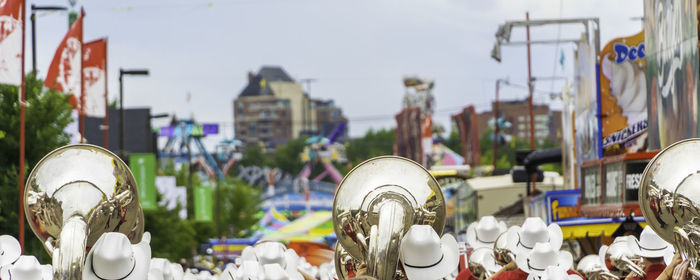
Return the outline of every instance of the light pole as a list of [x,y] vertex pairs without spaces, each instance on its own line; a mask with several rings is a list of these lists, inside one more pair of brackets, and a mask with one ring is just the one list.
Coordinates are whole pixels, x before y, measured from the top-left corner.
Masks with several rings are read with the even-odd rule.
[[32,71],[36,76],[36,63],[37,65],[36,58],[36,11],[66,11],[68,8],[61,6],[37,6],[33,4],[31,6],[31,16],[30,16],[32,32]]
[[495,170],[497,166],[498,149],[499,121],[499,94],[500,84],[503,83],[507,85],[509,83],[507,79],[497,79],[496,83],[495,94],[495,101],[493,105],[494,123],[494,129],[493,152],[493,165]]
[[149,75],[149,69],[131,69],[127,70],[120,68],[119,77],[119,89],[120,95],[119,99],[120,103],[120,155],[124,161],[125,160],[124,147],[124,140],[125,142],[124,136],[125,120],[123,99],[123,76],[128,75],[141,76],[145,76]]

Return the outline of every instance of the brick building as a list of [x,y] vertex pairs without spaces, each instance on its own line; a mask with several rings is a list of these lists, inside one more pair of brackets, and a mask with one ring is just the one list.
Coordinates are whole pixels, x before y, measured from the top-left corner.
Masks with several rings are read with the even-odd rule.
[[[525,100],[499,101],[499,116],[506,122],[511,123],[510,127],[501,127],[500,131],[505,134],[529,141],[530,137],[529,104],[526,98]],[[535,128],[535,138],[540,144],[546,139],[555,143],[559,143],[562,138],[562,119],[561,111],[555,110],[551,110],[547,104],[534,104],[533,108]],[[493,111],[488,111],[477,114],[479,131],[482,133],[493,127]]]

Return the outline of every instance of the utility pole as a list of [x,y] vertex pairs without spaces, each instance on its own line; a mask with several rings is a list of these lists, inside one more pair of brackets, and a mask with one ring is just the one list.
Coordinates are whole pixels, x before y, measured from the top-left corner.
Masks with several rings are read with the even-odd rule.
[[[503,24],[499,26],[495,35],[496,41],[491,52],[491,57],[496,61],[501,62],[501,46],[506,45],[527,45],[528,73],[528,79],[529,99],[528,97],[530,120],[530,147],[533,151],[535,147],[534,122],[534,111],[533,98],[534,84],[535,80],[532,76],[531,69],[531,53],[530,48],[532,44],[548,44],[571,43],[578,44],[582,42],[582,38],[574,38],[564,39],[560,38],[545,40],[531,40],[529,30],[531,26],[557,25],[568,24],[583,24],[585,28],[584,32],[586,43],[590,40],[590,31],[591,23],[593,26],[594,46],[596,54],[596,61],[599,61],[600,47],[600,30],[598,18],[569,18],[547,19],[529,20],[529,12],[526,12],[526,17],[525,21],[507,21]],[[511,42],[510,38],[512,27],[526,27],[526,41]],[[533,190],[535,190],[534,184],[535,174],[533,174]],[[596,63],[596,67],[598,70],[600,66]],[[531,190],[528,187],[528,196]],[[598,120],[600,126],[600,117]]]
[[[530,133],[530,150],[533,151],[535,150],[534,124],[533,96],[533,84],[531,68],[531,57],[530,36],[529,13],[530,12],[526,12],[526,31],[527,51],[528,73],[528,82],[529,98],[528,102],[529,107]],[[536,190],[536,179],[537,173],[532,174],[532,192],[534,193]]]
[[499,123],[499,97],[500,83],[504,83],[508,84],[508,80],[502,79],[497,79],[496,83],[495,94],[495,101],[493,105],[494,123],[494,128],[493,151],[493,164],[495,170],[497,166],[498,156],[498,138],[500,130]]

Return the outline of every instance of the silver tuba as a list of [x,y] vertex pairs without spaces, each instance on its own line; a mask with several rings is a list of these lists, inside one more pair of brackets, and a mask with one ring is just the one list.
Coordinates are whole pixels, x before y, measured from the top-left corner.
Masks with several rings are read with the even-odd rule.
[[509,231],[505,231],[499,235],[494,243],[493,253],[496,261],[498,265],[504,266],[514,261],[515,261],[515,255],[508,247],[507,238]]
[[501,267],[497,264],[494,255],[494,251],[489,248],[479,248],[472,251],[468,261],[468,267],[472,274],[475,278],[480,280],[487,279],[496,274]]
[[641,277],[645,277],[645,270],[637,264],[641,262],[641,257],[635,255],[629,248],[626,240],[622,241],[614,242],[607,248],[606,252],[602,252],[605,254],[605,258],[608,258],[613,266],[624,275],[631,273],[637,276]]
[[334,259],[335,268],[338,279],[343,280],[348,279],[356,275],[357,272],[361,265],[358,261],[353,258],[347,252],[340,244],[336,244]]
[[39,161],[29,176],[25,187],[24,202],[28,222],[34,233],[43,243],[45,248],[52,258],[55,280],[82,279],[82,271],[85,261],[86,250],[92,246],[104,232],[119,232],[124,234],[134,243],[140,242],[144,231],[144,217],[139,202],[136,182],[129,168],[116,155],[98,146],[81,144],[62,147],[51,152]]
[[333,208],[333,220],[334,230],[338,238],[338,246],[342,246],[352,258],[366,264],[367,275],[379,279],[392,279],[402,274],[399,268],[399,247],[403,236],[413,224],[430,224],[438,234],[442,235],[445,222],[445,201],[438,182],[427,170],[417,163],[405,158],[393,156],[383,156],[370,159],[358,165],[345,176],[336,191]]
[[700,138],[684,140],[674,143],[657,154],[648,164],[642,176],[639,188],[639,204],[646,221],[661,238],[674,245],[676,252],[679,252],[684,260],[690,260],[690,265],[688,271],[696,277],[700,278],[700,272],[698,265],[700,245],[700,187]]
[[620,278],[609,271],[598,255],[587,255],[579,261],[577,266],[577,270],[582,273],[585,279],[594,280],[619,280]]

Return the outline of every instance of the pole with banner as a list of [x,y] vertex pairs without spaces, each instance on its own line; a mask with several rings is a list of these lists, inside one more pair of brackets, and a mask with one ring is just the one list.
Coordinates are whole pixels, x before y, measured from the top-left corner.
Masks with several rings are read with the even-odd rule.
[[205,186],[199,186],[194,188],[194,203],[195,217],[195,221],[202,222],[209,222],[213,221],[212,208],[212,188]]
[[[25,180],[24,182],[25,144],[25,132],[26,88],[24,71],[25,35],[25,24],[26,4],[24,0],[20,0],[20,15],[19,15],[21,23],[21,57],[20,68],[21,66],[20,74],[21,78],[19,91],[20,101],[19,99],[20,111],[20,153],[19,176],[19,240],[23,252],[24,250],[24,219],[25,221],[24,212],[24,188]],[[8,5],[6,1],[4,5]]]
[[148,210],[157,209],[156,200],[156,188],[155,184],[156,176],[155,177],[156,169],[156,159],[155,154],[149,153],[137,153],[129,155],[129,166],[135,178],[137,184],[139,195],[139,200],[143,209]]
[[105,51],[104,54],[104,103],[105,113],[103,121],[103,145],[105,149],[109,149],[109,112],[108,89],[108,67],[107,51],[108,49],[107,45],[108,40],[106,37],[104,40]]
[[[56,50],[45,79],[44,86],[49,89],[54,90],[68,94],[72,94],[71,101],[73,108],[78,110],[78,118],[82,118],[82,100],[83,76],[82,71],[83,19],[85,15],[84,10],[81,10],[81,15],[71,26]],[[81,142],[84,136],[81,134]],[[82,127],[82,122],[78,125]]]
[[18,87],[19,117],[19,174],[18,179],[19,207],[19,228],[18,237],[22,250],[24,247],[24,207],[23,202],[25,177],[25,135],[26,93],[25,84],[24,65],[25,33],[24,34],[25,10],[26,4],[24,0],[14,0],[10,1],[0,1],[0,20],[2,23],[2,32],[0,32],[0,59],[2,62],[2,67],[0,67],[0,83]]
[[103,38],[89,42],[83,43],[83,89],[82,87],[83,97],[81,100],[83,104],[81,112],[86,116],[93,117],[102,117],[105,121],[102,126],[104,130],[104,147],[107,148],[108,142],[108,133],[106,129],[107,124],[107,78],[106,74],[107,64],[107,39]]

